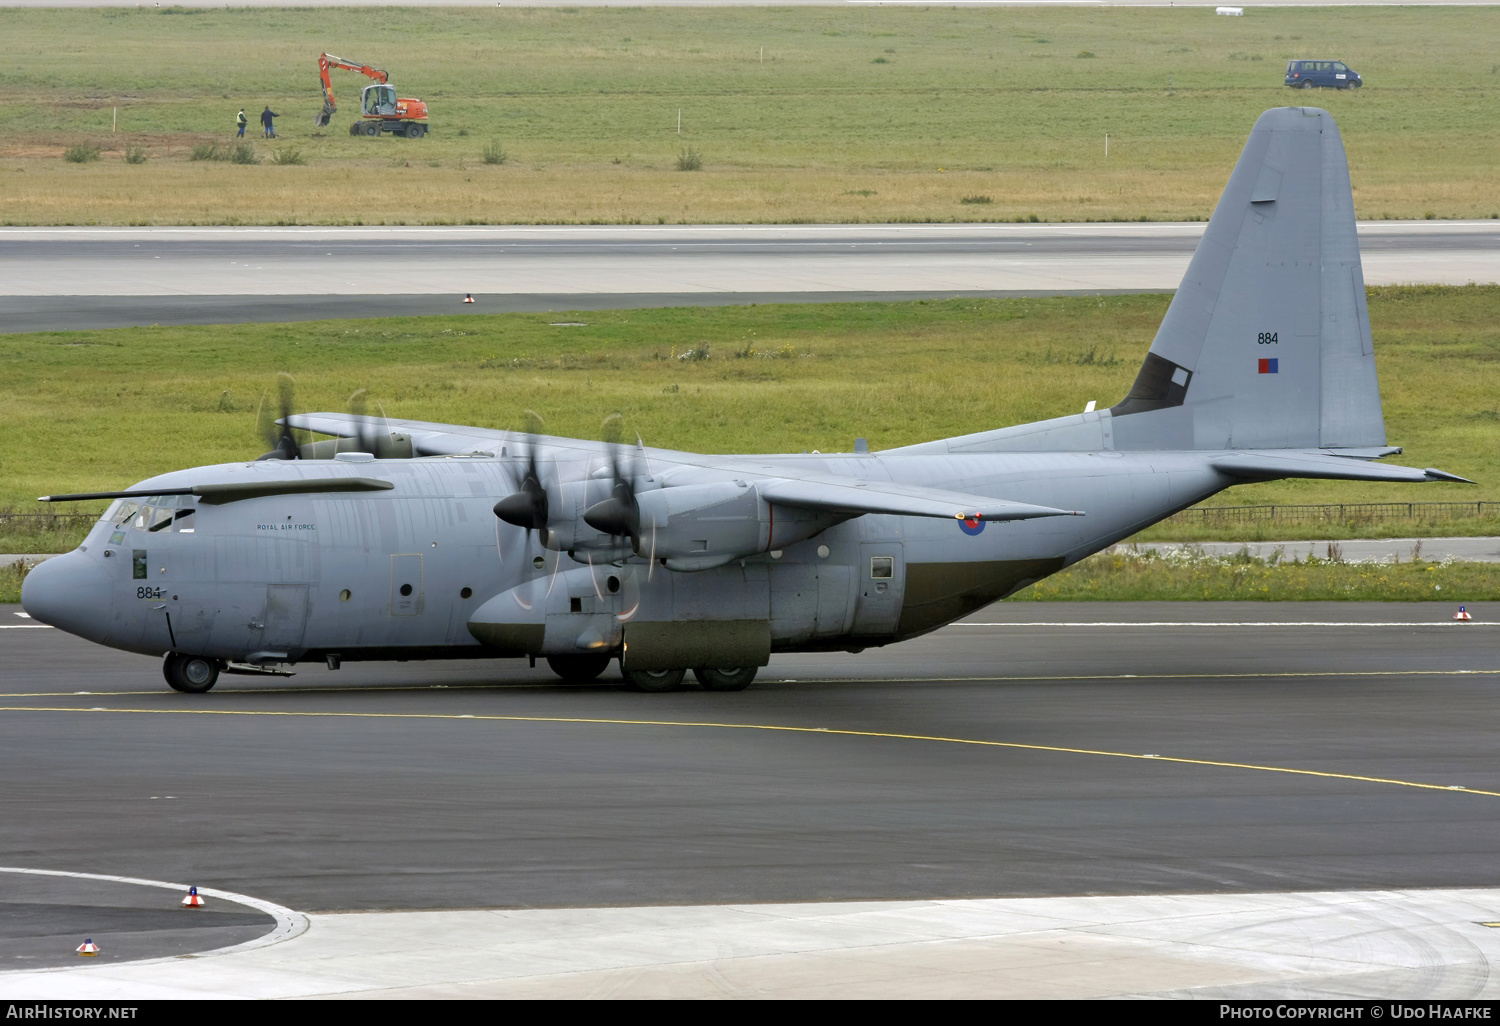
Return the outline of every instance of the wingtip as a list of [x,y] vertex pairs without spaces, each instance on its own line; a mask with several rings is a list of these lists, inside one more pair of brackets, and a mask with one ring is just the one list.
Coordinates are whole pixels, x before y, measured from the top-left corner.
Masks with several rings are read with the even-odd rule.
[[1423,472],[1428,479],[1442,481],[1473,484],[1478,482],[1455,474],[1442,471],[1435,468],[1425,468]]

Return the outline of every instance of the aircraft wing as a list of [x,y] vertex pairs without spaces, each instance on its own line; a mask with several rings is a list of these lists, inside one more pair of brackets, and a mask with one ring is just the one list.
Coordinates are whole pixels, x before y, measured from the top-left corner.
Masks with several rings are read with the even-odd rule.
[[1258,480],[1289,478],[1340,479],[1394,482],[1418,482],[1438,480],[1473,483],[1467,479],[1433,468],[1421,469],[1368,462],[1367,458],[1328,454],[1316,451],[1282,451],[1278,452],[1239,452],[1216,457],[1211,461],[1215,469],[1235,477]]
[[792,479],[780,478],[759,482],[759,492],[765,500],[782,505],[856,515],[871,513],[991,521],[1019,520],[1053,516],[1082,515],[1077,512],[933,488],[884,482],[874,483],[851,479]]
[[[321,412],[289,415],[283,421],[290,427],[338,437],[353,437],[387,431],[404,433],[410,437],[415,451],[420,455],[449,455],[468,452],[498,450],[503,444],[518,437],[516,433],[495,429],[340,413]],[[557,440],[545,439],[550,444]]]

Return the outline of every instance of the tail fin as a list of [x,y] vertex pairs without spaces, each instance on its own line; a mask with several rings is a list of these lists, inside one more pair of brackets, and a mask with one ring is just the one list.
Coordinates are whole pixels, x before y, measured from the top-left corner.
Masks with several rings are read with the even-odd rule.
[[1313,108],[1280,108],[1265,112],[1258,120],[1128,396],[1109,411],[1115,449],[1356,448],[1385,446],[1385,431],[1372,348],[1347,161],[1340,134],[1328,112]]

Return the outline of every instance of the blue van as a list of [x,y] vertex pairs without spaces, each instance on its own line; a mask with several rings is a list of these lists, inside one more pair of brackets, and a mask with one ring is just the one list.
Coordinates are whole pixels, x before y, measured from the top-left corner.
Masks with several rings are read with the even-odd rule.
[[1287,67],[1285,82],[1286,86],[1308,89],[1315,87],[1358,88],[1362,85],[1361,76],[1342,62],[1330,60],[1290,60]]

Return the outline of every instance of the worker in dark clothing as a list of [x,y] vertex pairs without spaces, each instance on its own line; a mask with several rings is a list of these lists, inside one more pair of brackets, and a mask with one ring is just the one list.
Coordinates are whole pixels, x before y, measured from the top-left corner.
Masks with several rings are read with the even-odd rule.
[[273,119],[280,116],[279,113],[272,112],[268,105],[263,111],[260,118],[264,128],[264,133],[266,138],[275,138]]

